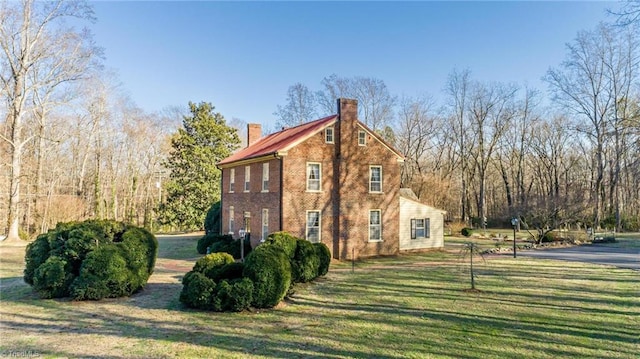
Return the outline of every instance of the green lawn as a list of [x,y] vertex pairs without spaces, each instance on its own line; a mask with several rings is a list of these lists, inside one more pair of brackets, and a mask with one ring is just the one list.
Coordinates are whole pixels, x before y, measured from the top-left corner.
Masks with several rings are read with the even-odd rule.
[[637,358],[640,352],[640,272],[588,264],[496,256],[477,262],[476,291],[470,291],[468,265],[453,251],[409,255],[356,262],[353,273],[351,263],[334,263],[329,274],[315,283],[300,286],[289,300],[274,309],[240,313],[213,313],[188,310],[179,303],[180,279],[196,259],[194,237],[163,237],[160,241],[160,255],[157,268],[146,289],[130,298],[90,302],[36,299],[28,287],[17,279],[21,264],[19,247],[0,247],[0,274],[2,290],[0,308],[0,356],[32,352],[48,357],[161,358],[237,357],[310,358]]

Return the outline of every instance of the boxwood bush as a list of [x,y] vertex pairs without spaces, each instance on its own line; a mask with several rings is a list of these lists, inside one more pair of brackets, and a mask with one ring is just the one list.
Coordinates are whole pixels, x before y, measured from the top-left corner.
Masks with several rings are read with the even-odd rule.
[[39,235],[36,240],[27,246],[25,257],[24,281],[31,284],[41,297],[47,298],[71,296],[77,300],[124,296],[129,295],[142,288],[146,283],[154,268],[158,245],[155,236],[144,229],[125,224],[121,222],[101,220],[91,220],[83,222],[60,223],[47,233]]
[[466,227],[461,229],[461,234],[466,237],[467,237],[471,236],[472,232],[472,229],[470,228]]
[[[269,308],[278,304],[286,295],[294,283],[307,282],[327,273],[331,259],[330,252],[326,245],[319,243],[313,244],[284,232],[271,234],[266,241],[247,256],[245,263],[234,262],[231,255],[223,252],[211,253],[198,260],[191,271],[184,276],[180,300],[189,307],[215,311],[241,311],[251,306],[258,308]],[[230,243],[223,239],[218,239],[211,245],[211,249],[219,248]]]

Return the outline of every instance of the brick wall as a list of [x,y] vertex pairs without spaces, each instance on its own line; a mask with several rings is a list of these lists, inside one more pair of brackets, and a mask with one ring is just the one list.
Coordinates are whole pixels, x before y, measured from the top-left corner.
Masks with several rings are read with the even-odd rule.
[[[281,161],[273,157],[272,159],[233,167],[235,171],[235,184],[233,193],[229,193],[231,168],[223,168],[222,173],[222,232],[226,234],[229,230],[229,207],[233,205],[235,225],[234,238],[238,237],[238,230],[243,227],[243,214],[246,210],[251,215],[250,224],[252,245],[256,246],[261,239],[262,223],[262,209],[268,209],[268,222],[269,232],[280,231],[280,175]],[[269,181],[268,192],[262,192],[263,168],[263,163],[269,163]],[[245,166],[250,166],[250,192],[244,192]]]

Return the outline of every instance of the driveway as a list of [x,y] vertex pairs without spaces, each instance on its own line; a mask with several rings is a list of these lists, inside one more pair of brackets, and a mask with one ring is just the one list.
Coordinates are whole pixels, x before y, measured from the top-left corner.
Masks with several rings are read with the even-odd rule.
[[535,250],[518,251],[517,255],[522,256],[549,259],[553,259],[584,262],[614,266],[622,268],[628,268],[636,270],[640,270],[640,249],[636,248],[619,248],[607,247],[603,245],[583,245],[574,247],[560,248],[554,248]]

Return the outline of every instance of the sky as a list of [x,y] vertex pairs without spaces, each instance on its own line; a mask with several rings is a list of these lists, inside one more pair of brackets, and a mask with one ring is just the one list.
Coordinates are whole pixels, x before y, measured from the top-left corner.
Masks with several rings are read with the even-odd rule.
[[284,105],[289,86],[299,82],[315,91],[320,90],[322,79],[333,74],[343,77],[365,76],[383,80],[392,95],[415,96],[429,94],[441,103],[447,76],[454,69],[470,69],[473,79],[484,81],[514,82],[547,91],[541,78],[549,68],[559,66],[566,56],[566,44],[572,41],[579,31],[594,29],[600,21],[614,21],[605,9],[618,6],[615,2],[454,2],[335,2],[300,2],[138,1],[100,1],[93,3],[97,22],[91,25],[96,44],[104,49],[106,67],[116,72],[126,92],[139,107],[148,112],[158,112],[174,106],[185,106],[190,102],[208,101],[228,120],[235,118],[273,128],[277,106]]

